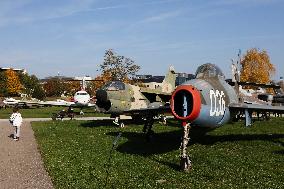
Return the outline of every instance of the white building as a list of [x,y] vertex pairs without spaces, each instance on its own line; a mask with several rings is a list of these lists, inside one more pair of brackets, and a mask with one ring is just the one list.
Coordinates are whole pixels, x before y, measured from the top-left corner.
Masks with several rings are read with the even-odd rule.
[[0,72],[3,71],[5,71],[11,69],[16,72],[19,72],[25,74],[27,73],[26,69],[13,68],[5,67],[0,67]]

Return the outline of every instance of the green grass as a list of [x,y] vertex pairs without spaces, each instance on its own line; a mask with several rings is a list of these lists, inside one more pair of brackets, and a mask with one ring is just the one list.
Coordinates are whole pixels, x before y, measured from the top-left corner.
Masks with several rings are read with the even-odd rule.
[[[20,113],[21,113],[23,118],[51,118],[52,114],[54,113],[58,113],[60,110],[67,109],[66,107],[42,107],[40,108],[21,109],[20,108]],[[87,109],[83,109],[83,112],[86,114],[82,115],[85,117],[100,116],[107,116],[109,115],[95,112],[94,108],[85,108]],[[8,108],[6,109],[0,109],[0,119],[8,119],[10,116],[12,112],[12,108]],[[80,112],[80,109],[78,108],[74,108],[74,111],[78,113]],[[78,115],[74,117],[83,117],[80,115]]]
[[181,188],[284,188],[284,177],[284,118],[266,122],[256,122],[252,128],[245,128],[242,123],[228,124],[203,136],[193,138],[188,148],[193,162],[193,169],[189,174],[179,171],[179,148],[182,129],[175,126],[177,122],[173,122],[168,126],[161,126],[156,124],[154,128],[155,133],[153,141],[147,143],[141,131],[143,126],[129,125],[122,130],[122,136],[115,151],[113,152],[109,171],[110,175],[106,187],[104,187],[107,175],[108,159],[114,138],[120,130],[109,123],[84,121],[48,122],[33,122],[32,126],[46,167],[56,188]]

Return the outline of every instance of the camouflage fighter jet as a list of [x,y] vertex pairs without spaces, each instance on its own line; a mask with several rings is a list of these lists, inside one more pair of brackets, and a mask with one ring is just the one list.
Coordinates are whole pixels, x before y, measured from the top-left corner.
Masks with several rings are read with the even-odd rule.
[[[122,127],[125,126],[123,122],[118,123],[120,115],[130,115],[134,121],[139,120],[146,119],[146,125],[153,125],[153,117],[164,112],[169,110],[169,103],[171,95],[175,88],[175,83],[176,75],[172,66],[169,70],[160,86],[155,89],[151,89],[146,87],[141,87],[134,85],[124,83],[120,81],[112,81],[108,83],[96,92],[96,100],[97,110],[100,112],[111,114],[111,116],[116,118],[114,123],[118,124]],[[145,126],[144,131],[151,131],[151,127]]]
[[190,128],[202,128],[205,130],[211,130],[219,127],[230,121],[230,120],[235,121],[243,115],[245,119],[245,125],[249,127],[252,123],[252,113],[254,112],[266,114],[270,112],[284,114],[284,106],[274,106],[269,103],[256,98],[254,99],[244,101],[239,95],[237,90],[226,82],[224,75],[216,65],[208,63],[200,66],[196,72],[196,78],[188,81],[176,88],[171,97],[171,102],[170,107],[172,112],[176,119],[181,120],[184,131],[183,139],[181,145],[181,160],[180,164],[182,169],[187,172],[191,167],[191,162],[187,153],[187,146],[189,139],[189,132]]

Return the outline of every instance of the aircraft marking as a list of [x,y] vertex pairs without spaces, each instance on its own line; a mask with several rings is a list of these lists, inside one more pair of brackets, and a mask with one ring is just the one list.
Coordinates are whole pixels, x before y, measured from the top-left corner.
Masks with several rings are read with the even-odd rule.
[[210,102],[211,102],[210,106],[211,106],[210,110],[210,114],[211,118],[213,116],[217,116],[224,115],[225,113],[225,104],[226,104],[224,99],[225,97],[225,95],[223,91],[220,92],[219,90],[210,90]]

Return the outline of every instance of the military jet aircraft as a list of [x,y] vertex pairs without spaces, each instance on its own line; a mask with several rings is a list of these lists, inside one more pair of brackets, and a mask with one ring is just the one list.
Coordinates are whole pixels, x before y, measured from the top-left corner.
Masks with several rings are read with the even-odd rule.
[[[284,103],[284,92],[280,85],[273,82],[270,84],[264,84],[245,82],[233,82],[230,79],[226,80],[231,86],[235,86],[236,83],[239,87],[246,86],[257,87],[262,90],[255,91],[258,93],[258,98],[264,101],[269,102],[277,103],[282,104]],[[258,91],[263,91],[264,88],[269,88],[274,90],[274,95],[270,93],[264,92],[260,92]]]
[[[155,89],[151,89],[146,87],[141,87],[134,85],[124,83],[120,81],[112,81],[108,83],[96,92],[96,99],[97,111],[110,114],[116,118],[114,123],[119,124],[121,128],[125,124],[122,122],[118,123],[120,115],[130,115],[132,118],[132,120],[141,120],[142,118],[146,119],[151,122],[153,117],[161,113],[165,110],[170,108],[164,108],[169,104],[170,98],[172,93],[175,88],[175,83],[176,75],[172,66],[169,70],[160,86]],[[147,130],[145,127],[145,131]]]
[[257,98],[245,101],[240,97],[236,88],[228,84],[225,80],[224,74],[222,72],[216,65],[208,63],[198,67],[196,74],[196,78],[188,81],[177,87],[172,94],[170,107],[172,112],[176,119],[181,120],[184,131],[183,139],[181,145],[181,160],[180,164],[182,169],[187,172],[191,167],[191,162],[187,153],[187,146],[189,139],[189,128],[202,128],[211,130],[219,127],[232,120],[237,120],[241,115],[245,115],[245,122],[246,126],[250,126],[252,123],[252,112],[264,113],[271,112],[280,113],[284,113],[284,106],[273,106],[270,104]]

